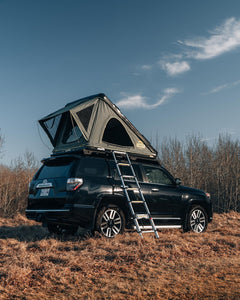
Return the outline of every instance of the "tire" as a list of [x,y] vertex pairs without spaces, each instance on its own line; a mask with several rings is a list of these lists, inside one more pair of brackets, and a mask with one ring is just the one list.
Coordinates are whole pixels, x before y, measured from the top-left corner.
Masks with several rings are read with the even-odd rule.
[[96,219],[96,230],[103,236],[108,238],[112,238],[122,233],[125,227],[125,218],[123,212],[118,206],[114,205],[109,205],[102,207],[102,208],[99,212]]
[[207,228],[208,224],[208,219],[205,209],[200,206],[194,206],[192,208],[187,216],[186,225],[186,231],[191,231],[196,233],[200,233],[204,232]]
[[61,235],[62,234],[73,235],[77,232],[78,228],[78,226],[74,225],[65,225],[54,223],[47,223],[47,226],[50,233],[53,234]]

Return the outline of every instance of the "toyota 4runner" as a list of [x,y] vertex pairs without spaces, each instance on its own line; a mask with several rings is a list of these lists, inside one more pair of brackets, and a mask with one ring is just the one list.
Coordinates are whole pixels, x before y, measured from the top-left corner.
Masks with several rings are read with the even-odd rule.
[[[121,181],[117,171],[112,155],[91,155],[66,154],[43,159],[43,164],[34,177],[30,184],[28,202],[26,213],[27,218],[41,222],[47,226],[50,232],[59,234],[63,232],[70,234],[74,234],[80,226],[92,231],[98,231],[106,237],[113,237],[123,232],[124,229],[134,229],[133,218],[128,206],[127,200],[123,190]],[[165,169],[161,166],[158,160],[138,158],[131,158],[134,170],[150,212],[157,229],[164,228],[181,228],[185,231],[191,231],[199,233],[204,232],[212,218],[212,206],[210,195],[200,190],[182,186],[180,180],[175,178]],[[129,168],[122,166],[121,171],[125,176],[125,181],[130,189],[129,195],[133,199],[139,199],[139,192],[136,188],[136,183],[129,172]],[[136,213],[144,213],[141,205],[135,208]],[[147,227],[147,223],[143,218],[140,224],[142,229]]]

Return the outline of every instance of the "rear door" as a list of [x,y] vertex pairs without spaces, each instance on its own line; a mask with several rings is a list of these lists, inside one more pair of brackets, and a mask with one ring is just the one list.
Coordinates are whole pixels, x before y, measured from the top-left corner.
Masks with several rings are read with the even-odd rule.
[[[124,177],[124,181],[126,186],[130,188],[128,191],[129,196],[131,200],[139,200],[140,198],[136,182],[133,176],[130,166],[120,166],[120,169],[121,173]],[[122,183],[119,176],[115,163],[112,161],[110,161],[110,165],[112,176],[114,179],[114,193],[122,193],[124,197],[127,205],[127,200],[125,196],[124,191],[122,187]],[[142,174],[140,168],[138,164],[133,163],[132,165],[135,173],[139,182],[140,182],[144,179],[142,179]]]

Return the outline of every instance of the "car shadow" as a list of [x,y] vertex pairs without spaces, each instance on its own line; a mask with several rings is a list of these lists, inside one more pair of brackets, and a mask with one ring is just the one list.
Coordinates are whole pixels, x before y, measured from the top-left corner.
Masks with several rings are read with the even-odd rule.
[[75,235],[68,235],[64,234],[58,235],[54,234],[50,234],[47,228],[43,227],[40,225],[20,225],[16,226],[0,226],[0,239],[15,239],[22,242],[40,241],[41,240],[54,238],[55,239],[63,241],[76,241],[88,238],[90,235],[88,231],[82,228],[79,228],[79,229]]

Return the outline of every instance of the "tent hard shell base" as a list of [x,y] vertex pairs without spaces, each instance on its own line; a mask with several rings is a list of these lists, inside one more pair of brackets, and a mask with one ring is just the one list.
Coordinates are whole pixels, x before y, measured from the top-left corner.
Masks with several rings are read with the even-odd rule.
[[154,158],[157,156],[157,151],[152,147],[150,143],[133,125],[109,99],[103,94],[98,94],[77,100],[68,104],[63,108],[39,120],[40,124],[48,136],[53,146],[53,155],[57,155],[72,152],[92,151],[105,152],[120,151],[139,156]]

